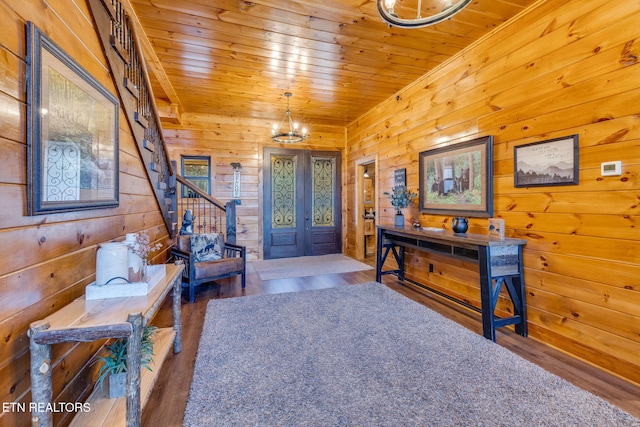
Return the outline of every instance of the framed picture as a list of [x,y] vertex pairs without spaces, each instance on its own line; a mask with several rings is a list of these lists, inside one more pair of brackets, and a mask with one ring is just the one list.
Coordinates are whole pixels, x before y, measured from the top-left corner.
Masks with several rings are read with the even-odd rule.
[[364,204],[368,205],[373,204],[374,200],[374,196],[373,179],[371,178],[365,178],[364,181]]
[[505,239],[504,219],[500,218],[488,218],[488,226],[489,236],[494,237],[501,239]]
[[420,212],[437,214],[478,217],[491,217],[493,211],[492,188],[492,135],[481,138],[419,153],[419,177],[420,181],[419,194]]
[[402,168],[404,169],[399,169],[394,171],[394,187],[400,185],[407,187],[406,186],[406,168]]
[[119,206],[119,150],[118,146],[119,126],[119,103],[117,98],[108,91],[94,78],[31,22],[27,22],[27,140],[28,188],[27,209],[29,215],[34,215]]
[[514,147],[514,187],[547,186],[570,185],[577,185],[579,180],[578,161],[578,134]]

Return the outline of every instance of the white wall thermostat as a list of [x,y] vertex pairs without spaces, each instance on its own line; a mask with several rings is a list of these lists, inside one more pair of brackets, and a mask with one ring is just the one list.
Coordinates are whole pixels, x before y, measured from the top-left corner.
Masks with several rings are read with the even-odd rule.
[[617,176],[621,175],[621,165],[622,167],[621,161],[614,161],[610,162],[602,162],[601,165],[601,175],[604,176]]

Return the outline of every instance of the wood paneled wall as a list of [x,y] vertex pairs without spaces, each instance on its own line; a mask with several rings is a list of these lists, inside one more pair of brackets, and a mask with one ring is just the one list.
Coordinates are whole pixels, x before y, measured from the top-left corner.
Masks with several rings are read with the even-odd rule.
[[[347,160],[347,211],[354,208],[356,159],[378,154],[380,194],[392,186],[394,169],[407,168],[408,186],[414,190],[418,187],[418,154],[422,151],[487,135],[494,135],[494,216],[505,219],[508,236],[527,239],[524,257],[530,338],[543,341],[636,383],[640,383],[640,221],[638,202],[640,195],[640,121],[640,64],[640,28],[637,24],[640,2],[592,0],[584,1],[544,1],[406,88],[348,126]],[[573,134],[579,134],[579,186],[514,188],[514,146]],[[412,278],[478,305],[477,272],[460,263],[416,253],[407,260]],[[407,218],[419,218],[423,226],[450,227],[450,217],[420,213],[416,206],[404,211]],[[600,173],[600,162],[622,160],[623,176],[603,177]],[[347,215],[347,253],[355,256],[356,218]],[[387,199],[380,195],[379,223],[391,223],[393,212]],[[487,220],[471,218],[469,233],[487,233]],[[434,272],[429,273],[428,262],[434,263]]]
[[263,250],[262,199],[262,169],[264,148],[279,146],[285,148],[316,150],[342,150],[345,144],[345,132],[342,126],[322,126],[314,125],[310,130],[310,135],[303,143],[291,144],[275,144],[271,141],[270,134],[271,124],[265,120],[194,114],[183,114],[182,125],[164,124],[164,132],[171,158],[178,163],[178,174],[181,155],[190,155],[207,156],[211,158],[212,196],[225,203],[232,198],[233,170],[230,162],[240,162],[242,166],[241,173],[241,205],[237,206],[237,244],[246,245],[249,259],[261,259]]
[[[525,261],[531,336],[640,384],[640,262],[638,200],[640,193],[639,123],[640,99],[638,1],[546,1],[508,24],[347,126],[347,148],[343,155],[347,179],[343,179],[343,216],[346,253],[355,256],[355,166],[358,158],[377,157],[379,222],[392,222],[393,209],[381,193],[392,186],[394,169],[407,168],[408,185],[414,190],[418,185],[418,152],[484,135],[494,135],[494,215],[505,219],[508,236],[526,238]],[[0,0],[0,151],[3,164],[0,173],[0,313],[0,402],[30,402],[27,325],[62,307],[84,292],[84,286],[94,280],[96,248],[100,243],[124,237],[124,233],[147,230],[155,240],[167,244],[167,233],[123,113],[120,122],[120,207],[32,217],[26,215],[26,182],[25,21],[32,20],[112,92],[116,93],[84,0],[16,1]],[[182,125],[164,128],[172,159],[179,161],[180,154],[211,155],[214,175],[213,196],[224,201],[231,199],[232,163],[242,163],[242,204],[238,209],[238,242],[248,246],[252,259],[262,257],[261,207],[263,147],[272,145],[265,120],[186,114]],[[576,133],[580,139],[580,182],[579,186],[522,188],[513,187],[513,146]],[[101,343],[54,345],[54,395],[58,401],[75,402],[89,392],[97,366],[86,364]],[[408,262],[412,277],[478,305],[477,273],[466,264],[414,254]],[[345,138],[343,127],[312,127],[312,135],[300,149],[343,149]],[[421,214],[413,207],[405,212],[408,217],[419,217],[423,225],[449,227],[449,217]],[[1,412],[0,426],[29,425],[29,413]],[[623,176],[600,177],[600,161],[623,160]],[[471,219],[470,232],[486,233],[486,219]],[[64,414],[55,414],[56,425],[65,425]],[[429,261],[435,265],[434,273],[428,273]]]
[[[124,114],[120,113],[120,205],[116,208],[37,216],[26,216],[26,198],[27,188],[26,165],[25,21],[32,21],[112,92],[116,93],[85,1],[51,0],[45,2],[0,0],[0,115],[0,201],[0,341],[0,402],[30,403],[28,328],[31,322],[45,317],[84,293],[84,287],[95,279],[95,257],[98,244],[108,241],[123,239],[126,233],[147,230],[152,239],[165,245],[156,256],[155,262],[164,262],[168,234]],[[61,344],[53,347],[53,397],[60,402],[81,402],[90,390],[98,365],[86,363],[101,346],[101,342],[80,344]],[[30,426],[30,413],[17,411],[3,411],[0,415],[0,426]],[[54,413],[54,425],[67,425],[69,413]]]

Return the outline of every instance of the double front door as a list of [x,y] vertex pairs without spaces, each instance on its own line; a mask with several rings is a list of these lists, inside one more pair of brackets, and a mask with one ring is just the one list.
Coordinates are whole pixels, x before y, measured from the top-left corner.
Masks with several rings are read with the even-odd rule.
[[264,154],[264,259],[330,254],[341,252],[341,239],[340,152],[332,151],[328,152],[266,148]]

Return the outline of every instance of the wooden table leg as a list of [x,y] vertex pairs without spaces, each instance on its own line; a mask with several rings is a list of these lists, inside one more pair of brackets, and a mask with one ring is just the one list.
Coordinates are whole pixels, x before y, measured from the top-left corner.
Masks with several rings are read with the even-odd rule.
[[483,249],[479,248],[478,253],[478,264],[479,262],[481,305],[481,312],[483,331],[483,336],[495,342],[496,338],[494,319],[494,312],[495,308],[493,302],[492,293],[490,258],[488,253],[489,251],[489,246]]
[[52,387],[51,348],[49,344],[40,344],[36,342],[34,338],[38,332],[49,329],[50,325],[47,323],[41,323],[36,325],[32,325],[29,331],[30,340],[30,353],[31,365],[30,369],[31,379],[31,398],[33,405],[31,408],[32,422],[41,427],[53,427],[52,412],[46,410],[46,406],[52,402]]

